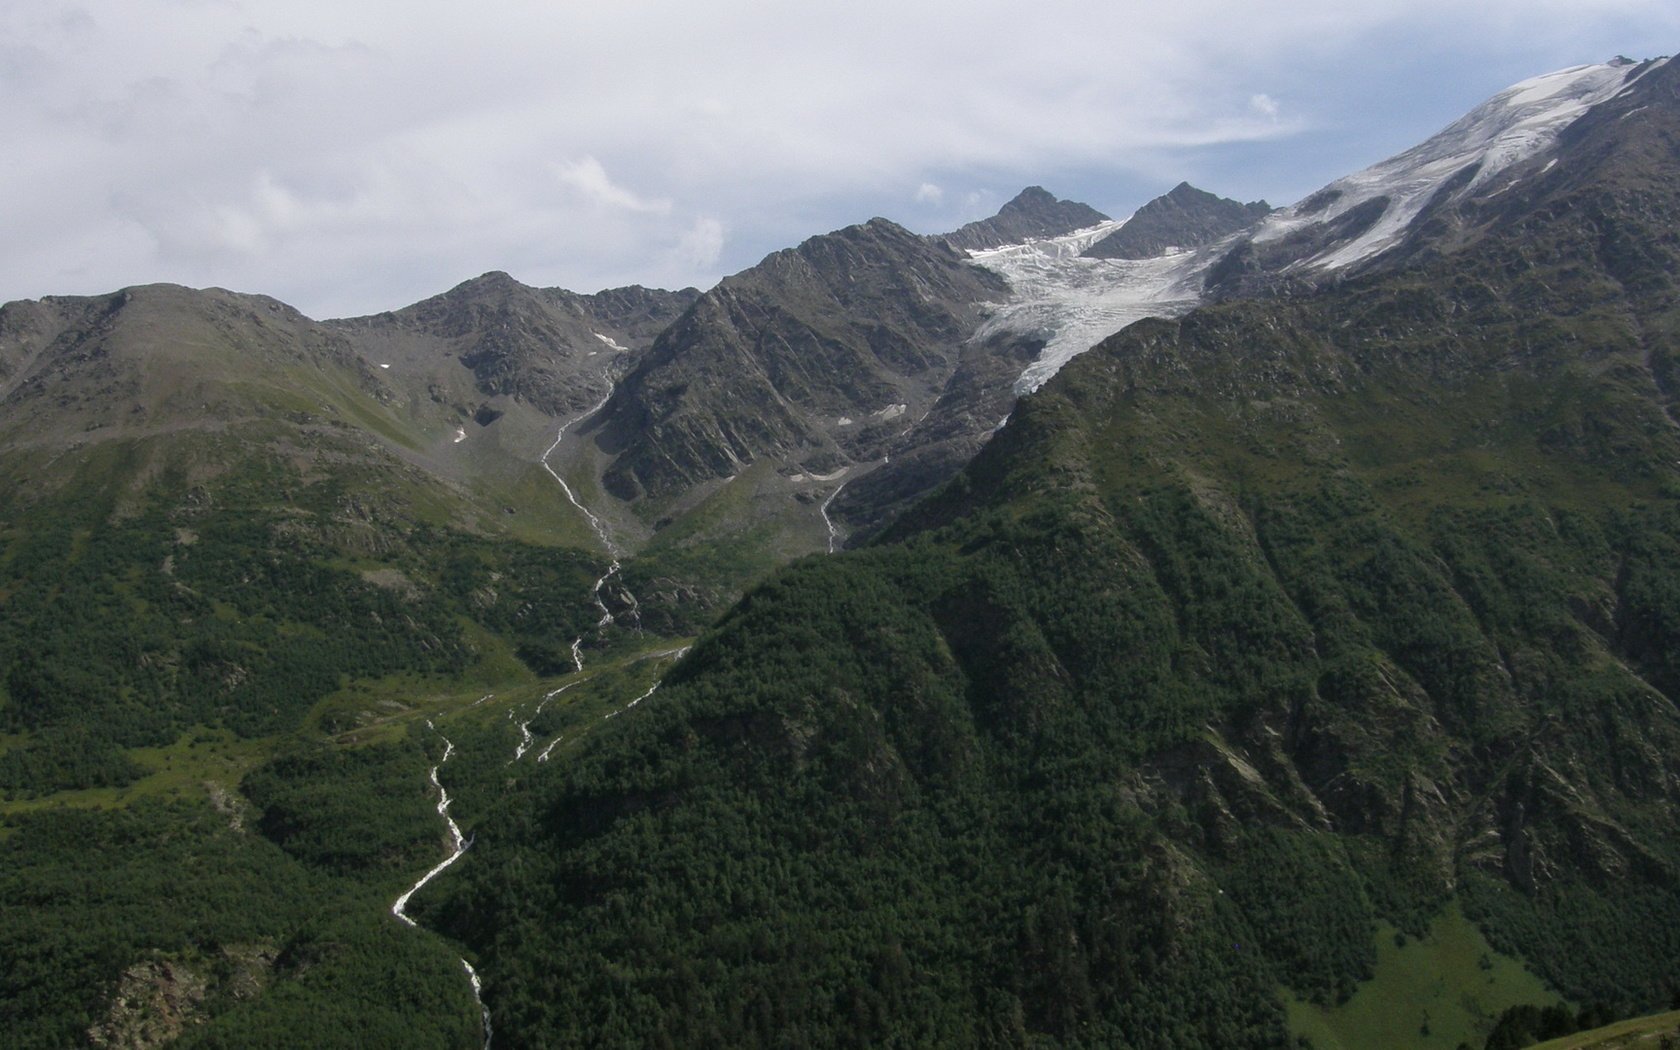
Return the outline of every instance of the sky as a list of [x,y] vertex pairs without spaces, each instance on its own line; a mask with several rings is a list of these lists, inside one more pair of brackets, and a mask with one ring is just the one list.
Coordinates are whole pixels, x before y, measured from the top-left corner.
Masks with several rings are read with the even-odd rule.
[[1120,217],[1183,180],[1225,196],[1283,204],[1420,141],[1511,82],[1572,65],[1680,51],[1680,5],[1670,0],[1295,0],[1286,5],[1203,0],[855,1],[675,0],[4,0],[0,23],[0,302],[163,281],[271,294],[318,318],[392,310],[494,269],[530,284],[590,291],[628,284],[704,287],[806,237],[880,215],[930,234],[991,213],[1033,183]]

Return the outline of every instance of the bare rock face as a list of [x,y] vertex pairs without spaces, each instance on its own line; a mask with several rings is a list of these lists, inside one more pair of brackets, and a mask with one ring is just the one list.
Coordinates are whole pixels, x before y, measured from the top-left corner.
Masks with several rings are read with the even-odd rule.
[[123,973],[107,1016],[88,1030],[88,1039],[93,1046],[115,1050],[146,1050],[171,1043],[201,1017],[210,982],[204,974],[176,960],[156,959],[135,964]]
[[518,399],[551,416],[569,416],[592,402],[605,387],[602,377],[624,368],[616,360],[645,347],[700,294],[693,289],[674,292],[632,286],[585,296],[561,289],[529,287],[500,271],[488,273],[399,311],[331,323],[366,345],[400,347],[433,344],[438,355],[453,357],[470,372],[478,395]]
[[604,481],[619,498],[669,497],[708,479],[727,477],[762,457],[778,458],[819,474],[884,457],[891,441],[921,418],[962,362],[965,342],[978,325],[984,303],[1008,294],[1001,278],[967,264],[958,252],[877,218],[778,252],[701,296],[654,344],[624,380],[595,426],[603,448],[617,456]]
[[1188,249],[1211,243],[1250,226],[1271,212],[1271,207],[1264,201],[1245,203],[1220,197],[1182,182],[1170,192],[1149,202],[1118,230],[1092,245],[1084,254],[1094,258],[1141,259],[1157,256],[1173,248]]
[[111,998],[107,1014],[86,1032],[91,1046],[113,1050],[147,1050],[172,1043],[193,1026],[203,1023],[217,1008],[211,1004],[250,1000],[262,994],[272,982],[277,955],[272,943],[223,945],[214,956],[185,959],[160,955],[134,964],[124,971]]
[[973,222],[937,238],[959,249],[974,251],[1021,243],[1028,239],[1059,236],[1109,221],[1109,217],[1083,203],[1058,199],[1040,186],[1027,188],[1003,206],[994,217]]

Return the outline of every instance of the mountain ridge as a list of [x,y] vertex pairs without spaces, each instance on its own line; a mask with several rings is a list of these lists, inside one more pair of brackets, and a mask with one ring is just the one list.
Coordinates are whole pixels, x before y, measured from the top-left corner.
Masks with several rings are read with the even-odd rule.
[[1033,185],[1026,188],[1002,206],[994,216],[968,223],[953,232],[934,236],[955,248],[972,251],[989,249],[1030,239],[1064,235],[1108,221],[1109,217],[1083,203],[1059,199],[1040,186]]
[[[1498,951],[1520,955],[1571,999],[1636,1012],[1680,992],[1664,961],[1680,934],[1680,712],[1672,639],[1680,565],[1680,437],[1661,381],[1674,348],[1677,182],[1626,164],[1631,155],[1674,160],[1680,105],[1668,73],[1582,131],[1570,185],[1533,184],[1476,240],[1298,297],[1222,303],[1122,330],[1020,401],[1009,423],[942,492],[859,551],[799,562],[748,594],[664,681],[658,706],[600,738],[530,804],[545,822],[533,844],[522,806],[490,818],[483,853],[434,914],[475,951],[509,1014],[555,1042],[595,1029],[632,1042],[684,1030],[767,1046],[793,1030],[819,1041],[1046,1042],[1054,1045],[1275,1046],[1289,1039],[1279,990],[1330,1005],[1370,974],[1378,919],[1411,934],[1456,900]],[[525,991],[536,962],[591,994],[563,1009]],[[539,901],[484,906],[505,872],[536,866]],[[590,977],[601,957],[630,960],[622,984]],[[1419,1016],[1397,1009],[1389,1033],[1410,1038]],[[534,929],[517,925],[521,908],[548,918]]]
[[1243,203],[1218,197],[1182,181],[1169,192],[1146,203],[1117,230],[1092,244],[1084,253],[1087,257],[1136,259],[1151,258],[1172,249],[1195,248],[1221,239],[1257,223],[1273,210],[1265,201]]
[[[1444,907],[1462,915],[1491,966],[1531,965],[1573,1002],[1627,1013],[1680,995],[1680,658],[1680,347],[1680,66],[1655,62],[1479,187],[1463,165],[1442,164],[1400,236],[1343,267],[1312,267],[1376,230],[1401,194],[1321,201],[1297,240],[1228,238],[1150,260],[1081,257],[1114,223],[966,254],[880,219],[814,238],[704,293],[532,290],[495,271],[399,312],[318,323],[262,297],[161,287],[0,307],[0,905],[0,994],[22,1046],[68,1046],[165,1007],[184,1047],[341,1042],[542,1045],[1108,1045],[1167,1050],[1287,1045],[1296,1002],[1326,1009],[1369,987],[1381,938],[1424,937]],[[1453,1025],[1480,1039],[1504,1006],[1478,973],[1421,1014],[1405,1003],[1384,1017],[1387,1042],[1427,1046]],[[600,485],[618,467],[627,503]]]

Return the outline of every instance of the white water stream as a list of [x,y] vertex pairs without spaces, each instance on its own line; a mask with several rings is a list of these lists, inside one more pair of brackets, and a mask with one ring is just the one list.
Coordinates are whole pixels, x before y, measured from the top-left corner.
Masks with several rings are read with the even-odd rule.
[[[519,725],[522,737],[509,764],[519,761],[530,749],[534,742],[534,737],[530,729],[530,725],[552,699],[579,683],[574,681],[548,692],[537,705],[530,718]],[[538,761],[546,761],[547,756],[559,738],[547,745],[539,757]]]
[[[391,913],[408,927],[417,928],[417,924],[405,911],[412,896],[459,859],[471,845],[471,841],[465,839],[458,825],[448,812],[452,801],[439,778],[439,770],[454,754],[454,746],[448,738],[439,733],[445,744],[445,751],[439,762],[430,769],[429,778],[438,793],[437,811],[444,820],[449,835],[450,853],[397,898],[391,906]],[[486,1050],[490,1047],[492,1030],[489,1012],[482,998],[482,982],[468,960],[461,958],[460,962],[469,980],[475,1001],[480,1011]],[[426,726],[436,732],[435,725],[428,719]]]
[[[650,686],[647,691],[628,703],[622,708],[611,711],[602,717],[603,721],[614,717],[636,706],[644,700],[648,699],[659,687],[663,681],[662,676]],[[689,651],[689,647],[683,647],[678,649],[652,654],[652,658],[658,658],[668,656],[672,657],[674,661],[679,660]]]
[[835,553],[839,539],[839,529],[828,513],[829,506],[846,486],[847,482],[843,482],[820,504],[820,512],[828,532],[827,553],[831,554]]
[[[829,514],[829,507],[854,477],[848,477],[825,498],[818,508],[828,533],[827,546],[827,553],[835,554],[841,541],[839,528]],[[847,467],[828,476],[820,476],[813,479],[821,481],[832,480],[848,474],[852,471],[853,467]],[[883,456],[878,466],[885,467],[890,463],[890,453]],[[921,423],[919,419],[902,433],[907,434]],[[921,418],[927,417],[925,412]]]
[[[601,591],[621,570],[618,547],[613,541],[604,522],[580,502],[571,486],[548,462],[550,457],[563,441],[566,431],[572,426],[594,415],[604,407],[616,389],[614,383],[601,400],[589,409],[560,426],[555,440],[541,458],[542,465],[560,485],[568,501],[584,516],[611,559],[608,571],[595,581],[591,594],[601,614],[595,628],[597,632],[614,623],[615,618],[601,596]],[[584,668],[581,648],[585,636],[580,636],[571,643],[571,653],[576,669],[581,672]],[[639,604],[632,593],[620,587],[630,606],[628,614],[639,625]]]

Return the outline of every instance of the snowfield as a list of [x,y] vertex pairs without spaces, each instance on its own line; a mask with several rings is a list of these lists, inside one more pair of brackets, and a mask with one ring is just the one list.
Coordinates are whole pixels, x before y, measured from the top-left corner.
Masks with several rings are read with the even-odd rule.
[[1071,359],[1130,324],[1148,317],[1176,317],[1202,303],[1205,273],[1241,239],[1265,244],[1334,220],[1370,201],[1387,199],[1381,217],[1355,236],[1288,263],[1282,272],[1301,270],[1337,271],[1371,260],[1401,243],[1423,210],[1450,180],[1474,166],[1474,174],[1453,190],[1453,199],[1497,194],[1510,187],[1510,169],[1553,148],[1563,130],[1592,108],[1614,97],[1667,58],[1642,69],[1625,61],[1571,68],[1526,80],[1504,90],[1420,145],[1326,186],[1303,201],[1272,213],[1249,230],[1192,251],[1173,250],[1146,260],[1086,259],[1080,253],[1123,226],[1127,220],[1107,222],[1063,236],[969,253],[973,263],[1006,277],[1014,292],[975,333],[977,342],[1005,332],[1046,340],[1039,357],[1021,373],[1013,388],[1018,396],[1037,390]]
[[1218,257],[1209,250],[1169,254],[1147,260],[1083,259],[1081,252],[1124,225],[1125,219],[1101,224],[1060,237],[970,253],[974,263],[1005,276],[1016,295],[1000,306],[973,337],[980,342],[1002,331],[1046,339],[1046,346],[1015,382],[1017,396],[1035,391],[1070,360],[1109,335],[1144,317],[1174,317],[1200,304],[1201,273]]

